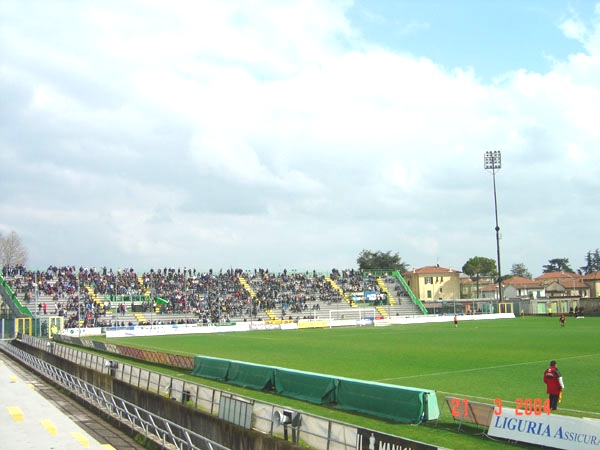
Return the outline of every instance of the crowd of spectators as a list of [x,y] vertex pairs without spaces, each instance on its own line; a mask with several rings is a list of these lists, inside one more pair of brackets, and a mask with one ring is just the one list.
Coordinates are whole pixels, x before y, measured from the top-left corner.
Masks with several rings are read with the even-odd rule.
[[364,274],[361,272],[353,269],[341,271],[341,272],[334,268],[332,272],[332,277],[341,288],[346,292],[358,292],[379,291],[380,289],[377,283],[376,278],[373,274]]
[[310,316],[310,311],[319,310],[319,302],[330,304],[341,300],[340,296],[326,280],[324,275],[314,272],[289,272],[285,270],[279,274],[273,274],[267,269],[259,269],[247,275],[247,280],[256,294],[257,301],[260,306],[270,310],[281,310],[282,317],[289,313],[302,314],[306,317]]
[[[104,267],[100,269],[70,266],[51,266],[41,271],[30,271],[23,267],[3,268],[3,273],[15,293],[35,313],[42,315],[50,314],[64,317],[65,326],[94,326],[131,325],[131,317],[128,321],[125,313],[136,311],[153,316],[152,323],[216,323],[257,317],[265,310],[281,310],[281,318],[294,315],[296,319],[309,317],[323,305],[342,301],[340,295],[326,279],[326,275],[313,272],[283,272],[276,274],[266,269],[258,269],[247,271],[236,269],[203,272],[186,268],[166,268],[153,269],[139,274],[132,268],[115,270]],[[359,271],[333,269],[328,275],[346,291],[377,290],[377,284],[374,276],[365,276]],[[251,295],[239,279],[244,278],[255,295],[251,302]],[[179,316],[169,320],[170,314]]]
[[10,266],[3,266],[2,270],[3,276],[4,278],[17,276],[22,275],[23,275],[26,270],[24,266],[19,264],[20,265]]

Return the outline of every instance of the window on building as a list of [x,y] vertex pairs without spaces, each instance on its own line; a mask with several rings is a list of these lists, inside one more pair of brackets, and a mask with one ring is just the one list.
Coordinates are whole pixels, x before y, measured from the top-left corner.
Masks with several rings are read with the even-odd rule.
[[432,297],[432,292],[433,291],[429,290],[427,292],[427,298],[431,299]]
[[427,284],[433,284],[433,277],[425,277],[424,279],[424,283]]

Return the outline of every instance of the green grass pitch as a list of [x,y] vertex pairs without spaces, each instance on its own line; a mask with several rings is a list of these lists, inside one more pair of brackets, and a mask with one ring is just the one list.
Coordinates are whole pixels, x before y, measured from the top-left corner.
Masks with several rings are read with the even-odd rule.
[[[507,444],[484,440],[472,442],[468,439],[478,439],[466,432],[446,432],[454,430],[452,418],[444,400],[445,396],[455,396],[490,404],[499,397],[507,407],[514,407],[516,398],[547,399],[542,376],[551,359],[556,359],[565,381],[565,390],[558,414],[600,419],[600,386],[597,381],[600,370],[600,318],[567,319],[566,328],[561,328],[557,317],[526,317],[513,319],[474,321],[460,321],[456,329],[452,323],[404,325],[384,327],[356,327],[283,331],[258,331],[247,333],[234,333],[113,339],[108,342],[148,349],[190,355],[204,355],[359,379],[436,390],[442,416],[438,424],[417,427],[387,423],[371,418],[361,418],[337,411],[328,414],[324,408],[271,397],[266,400],[379,430],[451,448],[466,448],[471,445],[481,448],[499,448]],[[243,394],[264,399],[263,394],[245,390]],[[195,378],[201,384],[207,380]]]

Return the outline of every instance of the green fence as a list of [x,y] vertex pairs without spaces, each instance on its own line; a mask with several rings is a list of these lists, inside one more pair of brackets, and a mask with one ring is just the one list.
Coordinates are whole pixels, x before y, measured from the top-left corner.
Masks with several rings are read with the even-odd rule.
[[337,408],[354,411],[371,415],[376,415],[385,419],[406,423],[419,423],[425,415],[425,395],[434,395],[431,391],[372,382],[366,382],[349,379],[340,379],[337,391]]
[[0,294],[6,304],[11,310],[13,314],[17,317],[33,317],[33,315],[29,309],[21,304],[14,293],[11,288],[2,276],[0,274]]
[[[242,363],[235,361],[230,361],[229,367],[225,378],[228,383],[247,388],[258,390],[270,391],[275,389],[275,382],[272,368],[267,366],[255,365],[248,363]],[[247,369],[251,366],[251,370]]]
[[428,314],[427,310],[420,300],[414,294],[403,277],[402,276],[399,271],[395,270],[391,274],[398,279],[408,294],[411,299],[419,308],[424,314]]
[[368,272],[379,276],[384,275],[390,275],[397,279],[403,287],[406,292],[413,303],[426,315],[429,313],[423,304],[414,294],[407,283],[398,270],[390,269],[377,269],[375,270],[369,270]]
[[275,386],[278,393],[284,396],[310,402],[317,404],[324,404],[339,403],[337,396],[338,380],[329,376],[312,373],[289,369],[276,368],[275,373]]
[[2,318],[0,321],[0,335],[1,339],[13,339],[16,334],[15,324],[15,320],[11,318],[10,319]]
[[423,420],[435,420],[440,416],[435,391],[343,378],[308,372],[204,356],[195,356],[192,375],[265,391],[274,391],[284,396],[317,404],[330,405],[338,409],[353,411],[402,423],[418,424]]

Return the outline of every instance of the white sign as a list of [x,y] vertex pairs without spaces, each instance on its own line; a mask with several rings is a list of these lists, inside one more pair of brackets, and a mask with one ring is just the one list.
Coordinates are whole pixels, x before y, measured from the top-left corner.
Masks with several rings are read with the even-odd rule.
[[106,328],[106,338],[117,338],[162,335],[187,334],[206,334],[241,331],[248,331],[250,327],[250,322],[240,322],[235,324],[217,326],[213,325],[185,324],[156,325],[150,326],[151,325],[113,328]]
[[501,414],[492,418],[488,432],[490,436],[530,443],[566,450],[600,449],[600,421],[588,419],[584,419],[565,416],[541,414],[537,415],[531,414],[527,416],[523,410],[519,410],[520,415],[517,415],[515,409],[503,408]]

